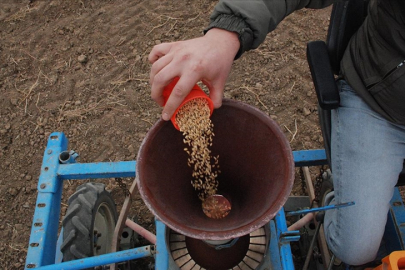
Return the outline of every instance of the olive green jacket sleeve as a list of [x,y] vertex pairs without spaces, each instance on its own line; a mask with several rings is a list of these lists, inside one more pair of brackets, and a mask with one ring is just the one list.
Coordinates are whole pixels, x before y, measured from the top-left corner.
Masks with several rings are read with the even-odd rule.
[[241,46],[236,59],[245,51],[256,48],[263,42],[267,34],[276,28],[277,25],[287,16],[296,10],[303,8],[323,8],[338,0],[221,0],[216,6],[211,16],[209,25],[206,31],[212,28],[219,28],[238,33]]

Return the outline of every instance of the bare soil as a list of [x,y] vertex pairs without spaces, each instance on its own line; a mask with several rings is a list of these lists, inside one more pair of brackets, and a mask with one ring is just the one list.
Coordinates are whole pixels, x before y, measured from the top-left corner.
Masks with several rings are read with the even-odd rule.
[[[78,162],[122,161],[135,159],[140,144],[148,130],[160,117],[161,109],[150,99],[150,87],[148,83],[150,67],[147,57],[152,47],[156,44],[201,36],[216,1],[206,0],[158,1],[90,0],[52,1],[2,0],[0,6],[0,225],[0,269],[22,269],[24,266],[37,192],[37,185],[43,153],[50,133],[56,131],[64,132],[69,140],[69,149],[75,149],[80,155]],[[226,86],[225,97],[239,100],[257,107],[279,123],[294,150],[322,148],[322,137],[318,122],[316,97],[305,56],[306,43],[311,40],[325,39],[330,9],[321,10],[301,10],[285,19],[257,50],[248,52],[240,59],[236,61]],[[132,214],[137,216],[140,224],[150,230],[154,230],[153,217],[138,196],[133,203]],[[68,198],[82,181],[73,181],[64,184],[61,219],[66,210]],[[123,200],[122,193],[114,179],[102,180],[112,192],[118,203]],[[300,181],[298,176],[293,194],[301,193]],[[125,179],[129,185],[134,179]]]

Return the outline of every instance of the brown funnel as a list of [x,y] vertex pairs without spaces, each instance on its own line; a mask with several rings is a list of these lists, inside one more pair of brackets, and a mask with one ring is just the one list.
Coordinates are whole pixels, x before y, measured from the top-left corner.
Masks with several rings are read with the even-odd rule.
[[172,123],[160,120],[153,126],[146,136],[138,152],[136,173],[138,187],[143,200],[155,216],[172,229],[182,234],[196,239],[213,240],[224,240],[238,237],[248,234],[269,222],[281,208],[289,196],[292,187],[294,176],[294,163],[291,149],[287,140],[277,124],[265,114],[253,107],[240,102],[224,99],[222,107],[213,112],[211,119],[214,125],[215,136],[213,140],[212,151],[213,156],[219,155],[219,162],[221,173],[218,178],[219,184],[218,193],[227,197],[232,205],[232,209],[228,216],[222,219],[210,219],[202,212],[202,205],[197,193],[191,185],[191,170],[187,165],[187,154],[184,150],[183,138],[181,133],[175,129]]

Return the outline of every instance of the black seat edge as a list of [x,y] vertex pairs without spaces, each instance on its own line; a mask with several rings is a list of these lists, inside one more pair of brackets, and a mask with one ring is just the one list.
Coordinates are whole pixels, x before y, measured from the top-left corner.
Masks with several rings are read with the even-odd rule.
[[312,41],[307,44],[307,58],[315,89],[318,99],[319,104],[322,109],[329,110],[335,109],[339,106],[340,100],[338,89],[335,80],[333,72],[331,66],[327,47],[325,41]]

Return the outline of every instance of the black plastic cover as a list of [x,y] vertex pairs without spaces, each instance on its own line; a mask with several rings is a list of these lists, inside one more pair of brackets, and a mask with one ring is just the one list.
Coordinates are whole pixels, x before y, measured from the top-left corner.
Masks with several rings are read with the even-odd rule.
[[333,72],[331,66],[327,48],[324,41],[312,41],[307,44],[307,58],[318,99],[319,104],[322,109],[329,110],[337,108],[339,106],[340,100],[338,89],[335,80]]

